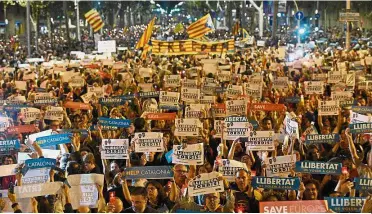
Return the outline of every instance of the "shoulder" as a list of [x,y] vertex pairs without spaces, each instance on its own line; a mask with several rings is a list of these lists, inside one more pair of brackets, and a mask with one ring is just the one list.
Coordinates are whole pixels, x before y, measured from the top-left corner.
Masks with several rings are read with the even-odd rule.
[[148,206],[145,210],[144,213],[159,213],[159,211],[156,211],[158,210],[152,208]]

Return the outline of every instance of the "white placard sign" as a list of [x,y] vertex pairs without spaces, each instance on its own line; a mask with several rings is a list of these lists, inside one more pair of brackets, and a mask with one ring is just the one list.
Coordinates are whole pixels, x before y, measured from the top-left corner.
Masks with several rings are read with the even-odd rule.
[[216,87],[217,87],[217,84],[215,83],[208,82],[204,82],[201,87],[201,93],[205,94],[206,95],[214,95]]
[[200,97],[200,89],[194,88],[182,88],[181,93],[181,100],[185,102],[191,103],[195,103],[199,101]]
[[[58,155],[59,157],[61,153],[61,150],[43,149],[42,150],[43,154],[45,158],[57,159]],[[17,159],[17,163],[20,164],[25,162],[25,160],[27,160],[31,159],[30,156],[33,153],[18,152]],[[28,145],[30,145],[29,142]]]
[[339,102],[335,100],[330,100],[332,101],[318,101],[318,114],[323,116],[327,116],[338,115],[339,103]]
[[211,95],[209,96],[210,95],[205,95],[201,94],[200,99],[200,104],[214,104],[215,102],[216,97]]
[[184,148],[180,145],[173,145],[173,149],[172,162],[174,164],[195,165],[203,165],[204,163],[204,148],[203,143],[199,143],[197,144],[190,144],[186,145],[186,148]]
[[0,177],[10,176],[11,175],[15,175],[15,169],[17,166],[17,164],[12,164],[8,165],[1,165],[0,168]]
[[104,159],[128,159],[129,157],[128,151],[129,145],[129,140],[127,139],[102,139],[102,145],[101,158]]
[[46,111],[45,114],[44,119],[53,120],[57,120],[62,121],[63,119],[63,117],[64,111],[62,107],[48,106]]
[[350,91],[334,91],[336,92],[332,92],[332,100],[338,101],[340,106],[349,106],[353,105],[354,100],[353,95],[354,94]]
[[96,208],[97,206],[98,196],[98,192],[97,188],[95,184],[85,184],[87,185],[72,186],[69,192],[69,193],[71,200],[71,204],[73,208],[73,209],[77,209],[81,206],[87,206],[90,208]]
[[275,77],[273,81],[273,88],[276,89],[287,89],[288,87],[288,82],[289,84],[288,77]]
[[52,182],[48,183],[43,183],[31,185],[19,186],[15,186],[14,189],[14,193],[16,194],[16,198],[29,198],[39,196],[51,195],[55,195],[61,188],[63,184],[62,182]]
[[166,76],[165,77],[165,87],[177,87],[181,86],[181,76],[179,75],[168,75]]
[[260,47],[264,47],[265,45],[265,41],[263,40],[258,40],[257,42],[257,46]]
[[49,174],[51,169],[49,168],[37,168],[35,169],[29,169],[25,175],[23,176],[22,177],[22,185],[31,185],[36,184],[45,183],[49,182]]
[[218,75],[218,78],[220,82],[229,82],[231,79],[231,74],[230,70],[226,71],[227,70],[221,70]]
[[350,87],[354,87],[355,85],[355,77],[356,77],[355,73],[350,73],[352,74],[347,74],[346,77],[346,86]]
[[243,137],[249,136],[250,132],[252,128],[251,124],[249,123],[247,118],[245,117],[226,117],[224,121],[224,123],[223,136],[225,140],[234,140],[238,138]]
[[112,53],[116,52],[116,41],[114,40],[110,40],[106,41],[98,41],[98,52],[103,53]]
[[343,76],[341,72],[342,71],[329,71],[328,74],[328,83],[337,83],[342,81],[343,80]]
[[198,83],[196,79],[195,80],[193,79],[184,79],[182,82],[182,88],[193,88],[191,89],[195,88],[198,88]]
[[146,152],[160,152],[164,151],[163,133],[159,132],[136,132],[131,144],[135,143],[135,152],[139,153]]
[[296,156],[295,154],[293,155],[288,155],[275,157],[265,158],[264,162],[266,166],[266,176],[269,177],[288,177],[288,176],[293,168],[294,168],[296,160]]
[[103,87],[99,87],[89,86],[88,89],[88,93],[95,93],[96,97],[99,98],[104,97],[104,89]]
[[39,119],[41,115],[40,113],[40,109],[34,108],[21,108],[21,115],[23,116],[22,121],[28,123]]
[[270,151],[275,150],[274,141],[273,142],[274,132],[272,131],[258,131],[254,132],[251,132],[251,136],[249,136],[247,142],[245,142],[246,149],[250,151]]
[[318,73],[320,74],[315,73],[313,75],[312,73],[312,78],[310,78],[314,81],[321,81],[325,82],[327,79],[328,78],[328,74],[326,73]]
[[324,82],[320,81],[305,81],[304,83],[305,89],[305,93],[309,95],[316,94],[323,94],[324,90]]
[[236,174],[239,170],[243,169],[248,170],[248,169],[246,164],[239,161],[226,159],[222,159],[221,161],[221,165],[218,168],[218,172],[222,173],[223,177],[228,181],[231,182],[235,182]]
[[77,174],[73,175],[69,175],[67,178],[68,183],[72,186],[78,186],[84,184],[98,184],[102,186],[104,181],[104,175],[102,174]]
[[291,118],[288,112],[283,122],[285,129],[285,133],[289,135],[290,136],[296,136],[298,140],[299,136],[299,126],[297,122],[291,119]]
[[227,101],[226,102],[226,112],[227,116],[234,115],[246,115],[247,109],[247,105],[246,100],[229,100]]
[[175,122],[175,130],[174,135],[177,136],[199,136],[199,130],[201,127],[201,123],[199,119],[191,118],[187,118],[183,119],[176,119]]
[[243,95],[243,90],[242,86],[234,85],[229,85],[227,88],[227,97],[230,98],[236,98],[240,96],[241,95]]
[[160,106],[164,106],[169,105],[171,106],[178,105],[180,96],[180,93],[176,92],[174,92],[160,91],[159,98]]
[[351,120],[350,124],[363,123],[368,123],[372,122],[371,120],[371,116],[369,116],[361,114],[354,112],[352,112],[350,116]]
[[207,194],[219,192],[223,192],[224,191],[224,187],[223,180],[219,179],[220,174],[217,172],[213,172],[209,173],[203,173],[199,175],[193,179],[189,181],[188,188],[188,192],[189,196],[194,196]]
[[214,127],[215,133],[214,137],[217,138],[221,138],[223,130],[222,129],[224,121],[222,120],[214,120]]
[[73,76],[69,81],[69,85],[72,87],[84,87],[85,83],[85,81],[83,77],[79,76]]

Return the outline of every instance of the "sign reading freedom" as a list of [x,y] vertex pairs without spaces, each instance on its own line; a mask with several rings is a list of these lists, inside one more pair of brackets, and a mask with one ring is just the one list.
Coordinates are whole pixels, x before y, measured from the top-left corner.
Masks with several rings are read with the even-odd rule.
[[156,40],[152,40],[152,54],[163,55],[182,55],[187,54],[210,53],[221,53],[234,50],[234,40],[226,40],[214,42],[203,42],[195,40],[180,40],[172,42],[168,42]]

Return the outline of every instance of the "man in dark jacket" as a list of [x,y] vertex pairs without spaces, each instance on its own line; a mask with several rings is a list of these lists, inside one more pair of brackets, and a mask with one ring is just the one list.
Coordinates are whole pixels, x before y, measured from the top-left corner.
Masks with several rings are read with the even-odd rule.
[[146,189],[142,187],[135,187],[131,193],[131,197],[132,205],[130,208],[125,209],[120,213],[158,213],[158,211],[148,206],[147,205],[148,202]]

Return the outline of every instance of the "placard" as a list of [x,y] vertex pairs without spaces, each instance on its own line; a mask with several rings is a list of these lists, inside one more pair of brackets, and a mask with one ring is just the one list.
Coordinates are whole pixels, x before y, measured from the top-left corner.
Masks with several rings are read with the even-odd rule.
[[360,197],[324,197],[324,198],[328,203],[328,205],[329,209],[335,212],[340,213],[344,212],[353,213],[360,213],[365,202],[366,198]]
[[229,100],[227,101],[226,102],[226,112],[227,116],[234,115],[246,115],[247,111],[247,104],[246,100]]
[[288,77],[275,77],[273,81],[273,83],[272,88],[277,89],[288,89],[288,85],[289,81],[288,82]]
[[251,130],[250,135],[247,139],[247,141],[242,139],[241,138],[241,142],[245,142],[245,146],[248,151],[270,151],[275,150],[275,147],[273,139],[274,133],[273,131],[252,131]]
[[354,124],[349,124],[350,132],[354,134],[367,133],[368,133],[372,132],[372,123],[358,123]]
[[16,194],[16,198],[18,199],[25,198],[29,198],[39,196],[51,195],[55,195],[61,188],[63,184],[62,182],[52,182],[48,183],[43,183],[31,185],[19,186],[15,186],[14,189],[14,193]]
[[130,120],[126,119],[116,119],[110,118],[100,117],[99,116],[98,121],[101,125],[106,126],[122,128],[128,128],[130,126],[131,122]]
[[215,101],[216,97],[211,95],[212,96],[204,95],[202,94],[200,97],[199,103],[202,104],[215,104]]
[[198,81],[195,79],[184,79],[182,82],[182,88],[189,88],[193,89],[198,88]]
[[44,119],[51,120],[55,120],[62,121],[64,116],[64,111],[62,107],[48,106],[46,111],[45,114]]
[[328,134],[324,135],[318,134],[308,134],[307,136],[306,134],[306,139],[305,143],[308,144],[314,144],[312,143],[319,144],[326,143],[333,144],[339,142],[340,138],[340,135],[338,134]]
[[4,132],[10,125],[11,123],[9,122],[11,122],[10,118],[6,117],[0,117],[0,132]]
[[265,45],[265,41],[263,40],[257,40],[257,46],[260,47],[264,47]]
[[9,165],[1,165],[0,168],[0,177],[11,176],[9,175],[13,175],[17,174],[15,172],[15,168],[19,167],[18,166],[18,164],[11,164]]
[[252,97],[256,99],[260,99],[262,96],[262,83],[258,84],[246,83],[244,83],[244,91],[245,95]]
[[180,87],[181,85],[181,76],[179,75],[167,75],[163,78],[165,78],[165,87]]
[[21,113],[23,117],[22,120],[23,122],[28,123],[33,121],[41,119],[40,118],[40,109],[34,108],[21,108]]
[[160,107],[161,106],[168,106],[166,105],[173,106],[178,105],[180,97],[180,93],[176,92],[174,92],[160,91],[159,100]]
[[175,130],[174,135],[177,136],[199,136],[199,129],[201,128],[201,124],[199,119],[191,118],[187,118],[183,119],[176,119],[175,122]]
[[222,175],[227,181],[231,182],[235,182],[236,175],[238,171],[243,169],[248,171],[247,165],[246,164],[239,161],[226,159],[222,159],[221,161],[221,165],[218,166],[218,172],[222,173]]
[[354,112],[352,112],[350,116],[351,120],[350,122],[351,124],[358,123],[367,123],[371,122],[371,117],[366,115],[361,114]]
[[49,136],[37,137],[36,140],[37,144],[42,148],[50,147],[51,146],[55,146],[60,144],[64,144],[71,143],[71,138],[72,134],[70,133],[66,133],[62,134],[53,134]]
[[252,130],[252,125],[249,123],[247,118],[245,117],[230,116],[226,118],[225,117],[224,123],[223,138],[226,140],[234,140],[241,137],[245,137],[250,135],[250,131]]
[[202,195],[219,192],[223,192],[224,191],[224,187],[223,180],[219,179],[219,173],[217,172],[213,172],[209,173],[203,173],[199,175],[193,179],[189,181],[188,188],[188,192],[189,196],[193,196]]
[[312,73],[312,77],[311,80],[316,81],[320,81],[325,82],[327,80],[328,76],[328,74],[326,73],[314,73],[313,75]]
[[203,83],[201,86],[201,93],[203,93],[205,95],[214,95],[217,85],[216,83]]
[[284,104],[279,104],[263,103],[252,103],[250,106],[249,110],[258,111],[285,111],[285,109],[286,109]]
[[102,139],[102,145],[101,158],[104,159],[129,159],[128,149],[129,147],[129,140],[127,139]]
[[288,177],[288,176],[293,168],[294,168],[296,160],[296,156],[295,154],[293,155],[288,155],[275,157],[271,157],[264,160],[264,162],[266,165],[266,176],[269,177],[276,177],[274,176],[283,177]]
[[9,152],[18,150],[20,147],[20,142],[17,138],[17,140],[4,140],[0,141],[0,153],[9,153]]
[[318,101],[318,115],[325,116],[329,116],[338,115],[339,111],[339,102],[334,100],[329,100],[331,101]]
[[145,68],[141,67],[143,68],[139,68],[139,75],[140,73],[141,77],[146,78],[151,78],[152,74],[152,69],[150,68]]
[[174,112],[172,113],[149,113],[144,116],[146,118],[144,119],[153,120],[175,120],[176,116],[176,113]]
[[343,107],[349,106],[353,105],[354,102],[353,93],[349,91],[334,91],[336,92],[332,92],[332,100],[338,101],[340,106]]
[[354,178],[355,185],[355,189],[358,190],[372,190],[372,178]]
[[71,77],[69,81],[69,85],[74,88],[83,87],[84,87],[85,83],[85,79],[82,77],[77,75],[72,77]]
[[136,132],[133,139],[131,143],[133,146],[133,142],[135,146],[135,152],[139,153],[146,152],[160,152],[164,151],[163,133],[159,132]]
[[81,206],[86,206],[90,208],[96,208],[97,206],[98,196],[98,192],[97,188],[95,184],[84,184],[86,185],[72,186],[70,187],[69,193],[71,200],[71,204],[73,209],[77,209]]
[[297,201],[260,201],[259,204],[260,209],[260,213],[326,213],[328,209],[327,202],[324,200],[299,200]]
[[225,117],[226,115],[226,105],[223,103],[218,103],[212,106],[212,113],[213,117]]
[[343,76],[341,71],[329,71],[328,74],[328,83],[334,84],[342,81],[343,80]]
[[185,149],[180,145],[173,145],[173,149],[172,162],[174,164],[195,165],[203,165],[204,163],[204,148],[203,143],[199,143],[197,144],[188,144]]
[[85,184],[98,184],[102,186],[103,186],[104,180],[104,175],[102,174],[97,174],[91,173],[93,174],[78,174],[70,175],[67,177],[67,181],[70,186],[77,186]]
[[104,89],[103,87],[99,87],[89,86],[87,87],[88,91],[87,93],[94,93],[96,96],[97,97],[99,98],[104,97]]
[[114,40],[110,40],[106,41],[98,41],[98,52],[103,53],[115,53],[116,51],[116,41]]
[[351,110],[354,112],[361,114],[368,114],[372,113],[372,106],[352,106]]
[[313,174],[329,174],[340,175],[342,172],[342,164],[340,163],[332,163],[316,161],[297,161],[295,165],[295,171],[298,172]]
[[67,108],[75,109],[86,110],[91,110],[92,108],[90,104],[89,104],[78,102],[77,102],[68,101],[64,103],[64,107]]
[[214,137],[217,138],[221,138],[223,130],[222,128],[223,126],[224,120],[214,120],[214,127],[215,133]]
[[126,179],[172,179],[174,175],[173,174],[172,166],[143,166],[139,167],[133,167],[125,168],[124,170],[123,177]]
[[317,94],[323,94],[324,90],[324,82],[320,81],[305,81],[304,84],[305,89],[305,93],[308,95]]
[[233,99],[235,99],[242,95],[243,95],[243,90],[242,86],[235,85],[231,85],[231,83],[227,88],[227,97]]
[[182,88],[181,91],[181,100],[185,102],[191,103],[195,103],[199,101],[200,97],[200,89],[194,88]]
[[285,133],[289,135],[289,136],[293,136],[297,137],[298,140],[299,138],[299,126],[297,122],[291,119],[291,118],[288,112],[283,122],[285,129]]
[[31,169],[27,171],[27,173],[23,176],[22,177],[22,185],[31,185],[36,184],[45,183],[49,182],[50,176],[50,168],[34,168],[36,169]]
[[300,179],[296,177],[294,178],[290,178],[270,177],[266,177],[254,176],[252,182],[252,187],[257,188],[269,189],[278,190],[278,189],[283,190],[298,190],[300,186]]

